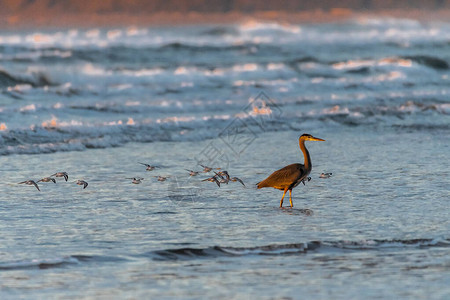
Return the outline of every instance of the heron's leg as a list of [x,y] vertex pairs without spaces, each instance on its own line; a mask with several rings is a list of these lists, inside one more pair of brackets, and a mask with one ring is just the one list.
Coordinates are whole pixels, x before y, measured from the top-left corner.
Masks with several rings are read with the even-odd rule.
[[283,202],[287,189],[285,189],[282,197],[280,201],[280,209],[282,206]]
[[292,196],[292,190],[289,190],[289,198],[291,209],[293,207]]

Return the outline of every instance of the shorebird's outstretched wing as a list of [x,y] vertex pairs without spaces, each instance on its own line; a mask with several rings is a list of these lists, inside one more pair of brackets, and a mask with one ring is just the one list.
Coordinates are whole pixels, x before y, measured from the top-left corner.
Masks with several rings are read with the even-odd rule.
[[244,182],[240,179],[236,177],[234,177],[233,176],[232,181],[236,181],[240,183],[244,186],[245,186]]
[[32,184],[36,187],[39,192],[40,190],[37,184],[35,183],[37,182],[31,181]]

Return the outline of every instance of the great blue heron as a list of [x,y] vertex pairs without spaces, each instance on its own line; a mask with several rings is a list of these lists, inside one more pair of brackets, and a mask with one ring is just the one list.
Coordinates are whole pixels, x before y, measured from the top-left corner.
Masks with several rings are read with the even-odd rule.
[[314,137],[309,134],[303,134],[299,139],[299,144],[300,148],[303,153],[304,157],[304,165],[297,163],[291,164],[281,169],[274,172],[268,177],[264,180],[258,183],[257,186],[258,189],[266,187],[272,187],[276,189],[283,190],[283,195],[280,202],[280,207],[282,207],[283,201],[286,193],[289,189],[289,198],[291,207],[293,207],[292,198],[292,189],[305,180],[306,180],[312,168],[311,159],[308,151],[305,146],[305,141],[326,141],[319,138]]

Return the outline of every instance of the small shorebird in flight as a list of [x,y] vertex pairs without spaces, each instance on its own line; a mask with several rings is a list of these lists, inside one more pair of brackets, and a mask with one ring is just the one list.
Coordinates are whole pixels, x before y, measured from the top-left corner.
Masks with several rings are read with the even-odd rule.
[[[202,171],[205,173],[207,173],[213,170],[214,168],[206,166],[201,164],[198,164],[202,167],[203,167],[204,170]],[[221,169],[219,168],[215,168],[217,170]]]
[[83,189],[85,189],[88,185],[88,183],[86,181],[82,180],[77,180],[76,184],[79,185],[83,185]]
[[132,179],[132,183],[135,184],[140,184],[143,179],[144,181],[144,178],[138,177],[137,178],[135,177],[131,178],[125,178],[128,179]]
[[228,183],[230,180],[230,176],[229,176],[227,171],[222,171],[218,173],[214,171],[215,174],[214,179],[215,177],[218,181],[218,182],[222,184],[223,183],[228,184]]
[[157,167],[155,166],[154,166],[144,163],[139,162],[139,164],[141,164],[145,166],[146,166],[146,170],[149,171],[151,171],[155,169]]
[[198,171],[188,170],[190,169],[186,169],[184,170],[188,171],[190,176],[196,176],[200,173]]
[[219,187],[220,187],[220,183],[217,179],[216,176],[215,176],[202,180],[203,181],[215,182],[218,186]]
[[230,181],[234,182],[238,182],[242,184],[244,186],[245,186],[244,182],[240,179],[236,177],[232,177],[231,176]]
[[37,181],[38,182],[48,182],[53,181],[51,182],[56,183],[56,180],[54,178],[48,177],[44,177],[46,178],[43,178]]
[[171,176],[155,176],[153,177],[157,178],[158,181],[165,181]]
[[[219,176],[223,179],[220,183],[223,181],[223,182],[228,184],[229,181],[236,182],[237,182],[241,183],[244,187],[245,185],[241,179],[237,177],[230,177],[229,173],[225,170],[215,174]],[[223,177],[224,175],[225,177],[225,178]]]
[[41,191],[40,190],[38,186],[35,181],[31,180],[27,180],[27,181],[20,182],[17,184],[21,184],[34,185],[37,189],[37,190]]
[[320,178],[330,178],[332,175],[332,173],[321,173],[319,177]]
[[68,174],[65,172],[58,172],[50,176],[60,177],[64,177],[64,178],[67,183],[68,179]]
[[306,185],[305,182],[309,182],[311,179],[311,177],[308,177],[303,180],[302,181],[303,185]]

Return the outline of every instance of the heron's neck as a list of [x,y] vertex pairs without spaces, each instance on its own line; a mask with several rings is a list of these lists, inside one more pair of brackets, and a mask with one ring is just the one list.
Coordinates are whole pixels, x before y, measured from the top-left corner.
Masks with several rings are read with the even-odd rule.
[[310,171],[312,167],[310,156],[308,151],[305,146],[305,141],[302,139],[300,139],[299,143],[301,151],[303,152],[304,158],[304,165],[306,169]]

